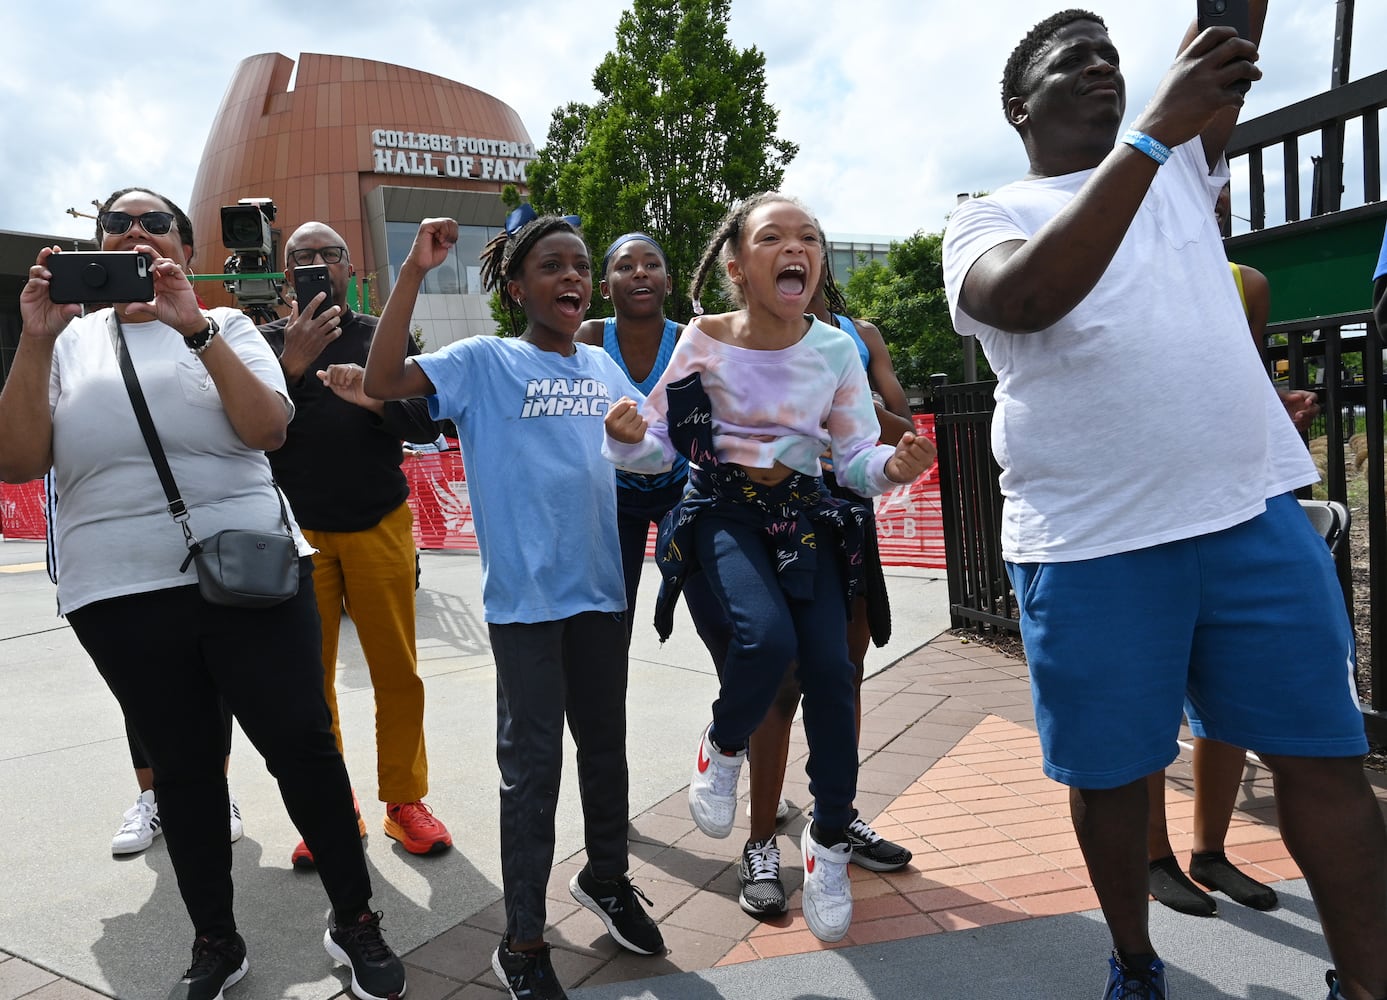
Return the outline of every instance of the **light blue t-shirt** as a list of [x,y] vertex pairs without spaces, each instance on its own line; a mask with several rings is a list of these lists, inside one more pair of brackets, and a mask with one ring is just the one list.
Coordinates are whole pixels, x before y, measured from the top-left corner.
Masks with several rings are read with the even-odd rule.
[[431,417],[452,419],[456,423],[482,562],[484,619],[491,624],[554,622],[587,611],[621,612],[626,605],[616,524],[615,470],[602,456],[603,420],[611,404],[625,395],[638,402],[644,398],[602,349],[578,343],[572,357],[541,350],[522,340],[478,335],[414,358],[437,390],[428,399]]

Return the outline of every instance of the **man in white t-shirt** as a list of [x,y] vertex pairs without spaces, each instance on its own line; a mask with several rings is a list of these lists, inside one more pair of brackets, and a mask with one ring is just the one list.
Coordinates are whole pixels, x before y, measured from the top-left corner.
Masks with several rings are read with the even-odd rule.
[[[1030,159],[1027,177],[956,210],[943,243],[946,288],[957,331],[978,337],[998,381],[992,438],[1004,498],[1002,549],[1019,603],[1047,774],[1070,786],[1073,823],[1114,941],[1105,997],[1167,998],[1164,969],[1148,935],[1145,776],[1175,760],[1182,707],[1195,734],[1256,750],[1275,773],[1282,835],[1311,886],[1337,967],[1329,996],[1371,1000],[1387,996],[1387,832],[1361,768],[1366,745],[1353,682],[1352,635],[1329,554],[1289,491],[1315,481],[1316,472],[1257,358],[1210,208],[1228,173],[1221,156],[1255,67],[1266,3],[1252,0],[1250,42],[1224,27],[1190,34],[1151,102],[1124,133],[1125,89],[1116,49],[1098,15],[1070,9],[1039,23],[1010,56],[1004,75],[1002,104]],[[1180,365],[1179,387],[1166,376],[1173,359]]]

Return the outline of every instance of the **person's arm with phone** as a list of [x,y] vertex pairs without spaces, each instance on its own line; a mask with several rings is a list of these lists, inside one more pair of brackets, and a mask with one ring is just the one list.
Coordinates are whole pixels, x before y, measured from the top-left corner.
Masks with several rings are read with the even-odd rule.
[[[1212,117],[1200,134],[1211,171],[1216,166],[1223,155],[1241,111],[1241,102],[1236,106],[1222,109]],[[1267,12],[1267,0],[1226,0],[1229,6],[1240,4],[1247,6],[1248,40],[1255,46],[1260,46]],[[1199,21],[1197,16],[1187,32],[1181,46],[1182,51],[1199,35]]]
[[57,247],[41,249],[20,296],[22,326],[18,346],[0,397],[0,482],[21,483],[42,477],[51,468],[53,432],[50,393],[53,355],[57,339],[70,321],[82,312],[79,305],[56,305],[49,297],[49,282],[52,276],[47,264],[49,257],[62,251]]

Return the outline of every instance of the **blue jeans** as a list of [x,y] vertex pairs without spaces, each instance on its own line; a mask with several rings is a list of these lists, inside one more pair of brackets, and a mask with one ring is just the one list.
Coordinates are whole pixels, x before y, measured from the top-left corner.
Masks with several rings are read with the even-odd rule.
[[806,768],[815,802],[815,820],[825,831],[837,831],[852,821],[858,763],[856,738],[854,669],[847,650],[847,607],[836,539],[819,538],[813,601],[791,603],[780,588],[776,567],[761,528],[762,514],[750,505],[723,504],[700,513],[695,525],[698,562],[730,625],[731,633],[718,699],[713,704],[712,739],[723,749],[742,749],[767,714],[790,662],[795,661],[803,696],[803,719],[810,754]]

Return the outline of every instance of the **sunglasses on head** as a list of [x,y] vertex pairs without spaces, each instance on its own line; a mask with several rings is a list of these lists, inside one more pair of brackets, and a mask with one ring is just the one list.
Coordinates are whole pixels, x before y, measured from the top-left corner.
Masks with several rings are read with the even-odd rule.
[[175,216],[167,212],[154,211],[135,216],[121,211],[102,212],[98,217],[98,223],[103,231],[109,235],[124,235],[136,221],[145,233],[152,236],[159,236],[169,233],[175,221]]
[[297,266],[304,266],[311,265],[316,257],[320,257],[325,264],[337,264],[347,257],[346,247],[336,246],[329,246],[320,248],[306,248],[289,251],[287,255],[290,261]]

